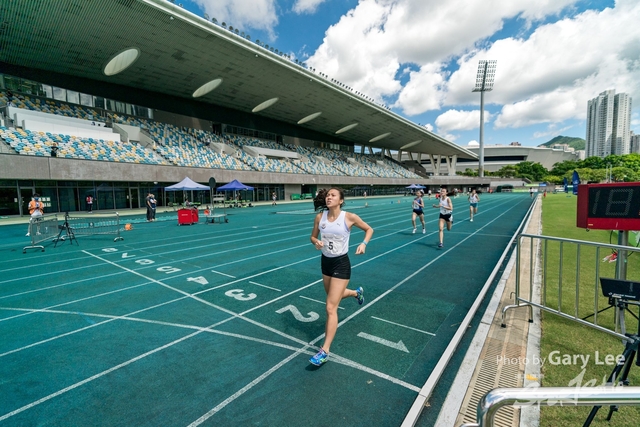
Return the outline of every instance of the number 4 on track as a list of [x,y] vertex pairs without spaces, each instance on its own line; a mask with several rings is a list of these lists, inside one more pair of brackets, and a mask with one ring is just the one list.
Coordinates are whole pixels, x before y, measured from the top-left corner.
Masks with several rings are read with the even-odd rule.
[[206,279],[206,278],[202,276],[197,276],[199,277],[191,277],[187,278],[187,281],[190,281],[195,282],[204,286],[205,284],[206,286],[209,282]]

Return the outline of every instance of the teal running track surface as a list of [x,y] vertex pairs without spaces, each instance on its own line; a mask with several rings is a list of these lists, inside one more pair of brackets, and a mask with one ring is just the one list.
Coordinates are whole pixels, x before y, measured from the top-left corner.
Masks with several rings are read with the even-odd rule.
[[[323,342],[325,322],[325,295],[320,272],[320,254],[309,242],[314,217],[311,202],[228,210],[229,223],[178,226],[175,213],[166,213],[155,223],[134,222],[133,231],[122,231],[123,241],[113,242],[112,236],[81,236],[76,242],[46,243],[44,251],[21,252],[28,243],[24,226],[3,226],[0,253],[0,426],[117,426],[327,426],[399,426],[533,201],[525,194],[484,194],[474,221],[469,223],[467,197],[454,198],[454,226],[445,236],[444,249],[437,248],[437,209],[426,208],[427,233],[411,234],[411,198],[369,198],[366,209],[362,199],[348,200],[343,209],[356,213],[376,231],[364,255],[354,256],[354,246],[363,239],[362,230],[354,229],[351,236],[352,279],[348,288],[364,287],[366,301],[361,307],[355,298],[344,299],[339,310],[339,328],[327,363],[318,368],[307,362]],[[438,407],[429,407],[425,416],[438,412]]]

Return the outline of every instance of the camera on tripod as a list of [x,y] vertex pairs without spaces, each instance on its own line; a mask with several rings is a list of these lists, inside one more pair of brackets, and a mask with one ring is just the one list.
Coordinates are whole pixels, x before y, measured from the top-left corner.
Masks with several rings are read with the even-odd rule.
[[56,247],[58,242],[61,241],[69,240],[70,244],[73,244],[73,240],[76,240],[76,244],[78,244],[77,240],[74,233],[73,228],[69,224],[69,212],[65,212],[63,225],[58,225],[59,231],[57,238],[53,239],[55,240],[54,248]]
[[603,295],[612,299],[620,299],[630,301],[640,301],[640,283],[636,282],[618,279],[606,278],[601,277],[600,280]]

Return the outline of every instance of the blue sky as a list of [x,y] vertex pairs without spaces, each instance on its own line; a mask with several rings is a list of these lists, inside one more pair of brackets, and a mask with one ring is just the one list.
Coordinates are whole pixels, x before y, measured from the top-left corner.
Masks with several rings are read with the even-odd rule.
[[430,0],[176,0],[189,11],[225,22],[278,49],[388,106],[395,112],[462,146],[479,138],[479,93],[472,93],[479,59],[498,60],[494,90],[485,94],[485,145],[508,144],[515,141],[527,146],[536,146],[558,135],[585,137],[587,101],[608,89],[629,93],[634,101],[631,129],[640,134],[640,2],[632,0]]

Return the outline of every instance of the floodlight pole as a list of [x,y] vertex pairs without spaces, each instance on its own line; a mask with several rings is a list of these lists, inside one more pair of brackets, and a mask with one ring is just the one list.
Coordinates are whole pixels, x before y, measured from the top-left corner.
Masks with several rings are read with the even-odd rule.
[[480,90],[480,119],[479,142],[479,166],[478,173],[479,177],[484,177],[484,94],[485,90]]
[[[492,90],[496,65],[497,60],[480,60],[479,62],[476,83],[476,85],[472,92],[480,92],[481,96],[480,101],[480,122],[479,145],[479,160],[478,177],[484,177],[484,92]],[[491,73],[488,72],[490,68]]]

